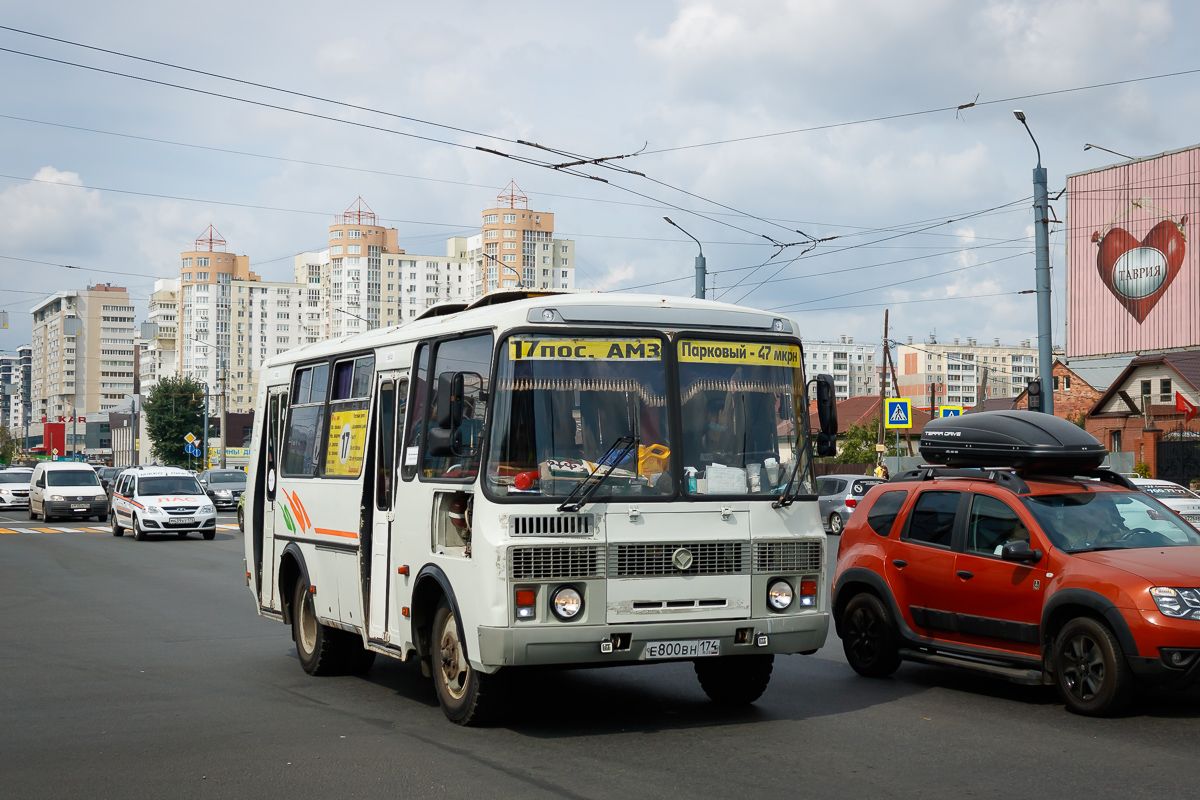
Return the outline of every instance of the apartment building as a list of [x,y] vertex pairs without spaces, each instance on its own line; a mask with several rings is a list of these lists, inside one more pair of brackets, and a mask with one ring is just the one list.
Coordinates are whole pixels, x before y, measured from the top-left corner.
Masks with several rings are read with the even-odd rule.
[[107,410],[119,404],[126,394],[134,393],[134,311],[125,288],[99,283],[84,290],[62,290],[48,297],[30,309],[33,319],[30,371],[31,413],[33,420],[50,419]]
[[[1038,373],[1038,349],[1025,339],[1016,346],[1002,345],[998,338],[990,345],[980,345],[975,338],[953,339],[952,343],[940,343],[932,336],[922,343],[914,344],[912,338],[897,347],[898,382],[901,396],[911,398],[917,407],[929,407],[930,386],[935,386],[935,398],[938,405],[974,405],[982,399],[1019,396]],[[985,389],[982,376],[986,368],[987,374]]]
[[295,283],[304,287],[303,310],[299,317],[300,334],[303,338],[302,344],[314,343],[329,338],[331,334],[328,316],[325,312],[326,302],[323,291],[325,285],[323,281],[329,279],[330,249],[320,251],[299,253],[294,260],[294,269]]
[[[249,269],[249,257],[225,253],[225,239],[211,226],[196,242],[196,250],[181,253],[178,338],[179,374],[204,383],[213,395],[220,393],[226,380],[227,411],[238,413],[252,411],[261,364],[269,357],[305,343],[303,321],[307,288],[303,284],[263,281]],[[209,406],[213,413],[220,409],[216,401]]]
[[831,374],[834,378],[836,399],[840,401],[859,396],[879,395],[879,380],[876,367],[876,344],[856,344],[853,337],[841,336],[838,342],[805,340],[803,344],[806,374],[810,377],[820,374]]
[[394,257],[399,251],[397,244],[398,230],[379,227],[375,214],[360,197],[346,212],[335,217],[335,224],[329,227],[329,265],[321,280],[329,338],[355,334],[378,328],[383,324],[382,287],[383,258],[387,255]]
[[154,337],[143,342],[144,347],[140,354],[139,371],[140,392],[144,394],[149,392],[160,379],[177,376],[179,369],[179,351],[178,346],[180,278],[157,279],[148,300],[147,322],[154,326]]
[[574,289],[576,285],[575,274],[575,244],[573,240],[554,238],[554,213],[529,209],[528,197],[511,181],[492,207],[484,209],[481,234],[469,237],[455,237],[447,241],[447,253],[467,259],[475,265],[474,297],[499,289],[534,288]]
[[0,423],[7,427],[13,426],[11,422],[14,406],[20,407],[18,376],[20,371],[20,360],[18,355],[10,357],[0,357]]
[[31,394],[31,379],[32,345],[26,344],[18,346],[16,362],[13,366],[9,382],[17,388],[12,397],[8,416],[4,421],[14,433],[19,429],[24,433],[24,427],[31,422],[32,399]]
[[402,324],[416,318],[428,307],[444,302],[469,302],[475,295],[475,266],[469,258],[459,255],[455,248],[456,238],[447,242],[447,255],[442,257],[408,254],[402,249],[396,256],[388,255],[384,266],[383,321],[385,326]]

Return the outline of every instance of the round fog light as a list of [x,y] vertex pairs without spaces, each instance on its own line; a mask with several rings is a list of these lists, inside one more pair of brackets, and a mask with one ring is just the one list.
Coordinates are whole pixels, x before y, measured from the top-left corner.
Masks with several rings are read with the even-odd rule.
[[564,586],[555,591],[551,599],[551,609],[555,616],[563,620],[575,618],[581,612],[583,603],[581,593],[571,586]]
[[780,579],[771,583],[768,588],[767,597],[768,604],[773,610],[780,611],[786,610],[792,604],[794,597],[794,592],[792,586],[785,580]]

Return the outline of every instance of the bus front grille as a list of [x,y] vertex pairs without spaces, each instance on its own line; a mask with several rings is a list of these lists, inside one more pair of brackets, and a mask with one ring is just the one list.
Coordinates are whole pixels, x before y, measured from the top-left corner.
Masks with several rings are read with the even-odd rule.
[[[668,543],[650,543],[610,544],[608,552],[608,576],[616,578],[710,575],[740,575],[749,573],[749,542],[672,542]],[[682,549],[689,554],[676,559],[675,554]],[[677,566],[677,561],[689,565],[682,569]]]
[[754,542],[754,573],[796,573],[819,572],[822,565],[821,543],[817,541],[787,541],[783,542]]
[[509,572],[512,580],[550,580],[604,577],[604,565],[600,546],[588,545],[540,546],[514,547],[509,550]]
[[545,515],[515,515],[509,518],[509,535],[520,536],[592,536],[595,532],[595,521],[592,514],[549,514]]

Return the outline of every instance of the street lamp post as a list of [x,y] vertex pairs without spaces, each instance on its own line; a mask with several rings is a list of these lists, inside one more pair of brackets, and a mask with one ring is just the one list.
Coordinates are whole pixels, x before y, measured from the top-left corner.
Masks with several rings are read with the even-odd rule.
[[1054,414],[1054,404],[1052,386],[1052,352],[1051,287],[1048,241],[1048,220],[1047,173],[1041,162],[1040,149],[1027,123],[1025,115],[1022,110],[1014,110],[1014,116],[1026,129],[1035,145],[1038,161],[1033,171],[1035,226],[1035,284],[1037,299],[1039,377],[1043,386],[1042,412]]
[[706,262],[700,241],[693,236],[668,217],[664,216],[663,219],[671,225],[682,232],[698,244],[699,254],[695,260],[695,297],[699,299],[705,299],[706,273]]

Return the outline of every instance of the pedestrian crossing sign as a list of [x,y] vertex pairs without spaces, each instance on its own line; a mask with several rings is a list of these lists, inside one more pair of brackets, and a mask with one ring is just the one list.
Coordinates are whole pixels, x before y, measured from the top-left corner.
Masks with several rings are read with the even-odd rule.
[[885,399],[886,406],[885,429],[908,429],[912,427],[911,414],[911,401],[907,399]]
[[942,406],[939,410],[940,417],[942,418],[962,416],[964,410],[962,406]]

